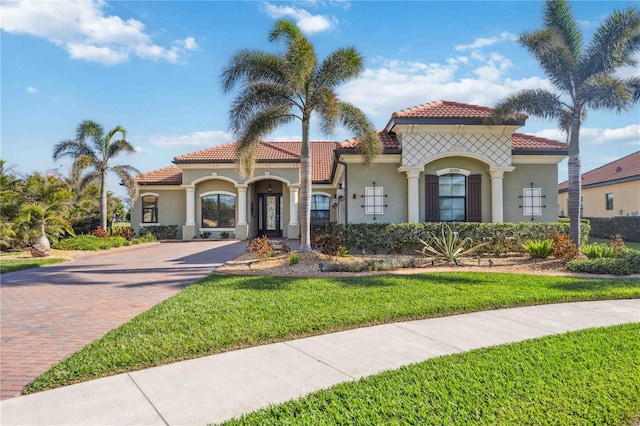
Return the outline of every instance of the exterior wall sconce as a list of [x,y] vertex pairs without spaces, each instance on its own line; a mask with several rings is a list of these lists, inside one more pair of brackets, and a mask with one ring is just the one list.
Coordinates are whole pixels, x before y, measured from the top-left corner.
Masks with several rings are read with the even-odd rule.
[[268,185],[268,192],[271,193],[272,193],[272,186],[270,182]]
[[345,196],[345,191],[342,183],[339,183],[339,185],[336,191],[336,194],[333,196],[331,205],[334,209],[338,207],[340,202],[344,200]]

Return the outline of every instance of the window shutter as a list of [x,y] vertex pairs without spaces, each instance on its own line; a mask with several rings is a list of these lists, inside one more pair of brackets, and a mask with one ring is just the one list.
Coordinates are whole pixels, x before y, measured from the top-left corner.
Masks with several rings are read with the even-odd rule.
[[426,200],[426,222],[440,222],[439,199],[439,179],[437,175],[425,175],[426,183],[425,187],[426,193],[425,202]]
[[467,214],[467,220],[470,222],[481,222],[481,211],[482,207],[481,202],[481,175],[479,174],[468,175]]

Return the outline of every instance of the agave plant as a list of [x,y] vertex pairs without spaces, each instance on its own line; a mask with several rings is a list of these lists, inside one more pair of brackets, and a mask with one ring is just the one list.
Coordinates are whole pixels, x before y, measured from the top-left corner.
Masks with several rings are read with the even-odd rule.
[[429,242],[419,239],[420,243],[424,246],[419,252],[428,258],[428,260],[437,261],[452,262],[457,268],[459,265],[459,258],[463,257],[472,253],[487,243],[474,244],[472,239],[468,237],[461,239],[456,231],[454,233],[448,224],[442,223],[440,236],[432,235]]

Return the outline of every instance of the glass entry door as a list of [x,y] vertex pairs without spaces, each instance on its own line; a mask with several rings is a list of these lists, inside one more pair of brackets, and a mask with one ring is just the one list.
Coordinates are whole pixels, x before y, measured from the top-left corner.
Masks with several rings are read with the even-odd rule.
[[269,237],[282,237],[281,212],[282,194],[258,194],[258,204],[259,208],[258,217],[259,225],[258,236],[265,235]]

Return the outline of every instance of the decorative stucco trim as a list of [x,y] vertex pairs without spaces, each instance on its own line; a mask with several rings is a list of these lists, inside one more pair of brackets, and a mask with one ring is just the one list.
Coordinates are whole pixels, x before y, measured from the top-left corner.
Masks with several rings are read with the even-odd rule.
[[224,176],[218,175],[218,174],[214,172],[211,176],[207,176],[201,177],[192,181],[191,185],[196,185],[202,182],[209,180],[221,180],[229,182],[235,185],[239,184],[238,183],[237,181],[231,178]]
[[151,192],[144,192],[146,193],[142,193],[138,196],[141,198],[143,197],[150,196],[160,197],[160,194]]
[[216,191],[210,191],[200,194],[199,195],[200,198],[202,198],[209,195],[213,195],[220,194],[227,195],[235,197],[237,197],[237,194],[231,192],[218,190]]
[[[400,154],[384,154],[376,157],[372,163],[377,164],[401,163],[402,158]],[[341,160],[347,163],[362,163],[363,159],[359,153],[354,155],[343,155]]]
[[454,167],[450,167],[452,168],[446,168],[435,171],[436,176],[440,176],[448,174],[457,174],[467,176],[471,175],[471,171],[465,169]]
[[158,191],[163,190],[161,191],[170,190],[181,190],[184,188],[181,188],[180,184],[168,185],[155,185],[149,184],[141,185],[137,185],[142,189],[148,190],[153,189],[154,191]]
[[562,161],[568,157],[563,154],[558,155],[556,152],[554,155],[521,155],[515,152],[512,157],[512,164],[558,164]]
[[254,176],[255,177],[249,179],[244,182],[245,184],[249,184],[263,180],[276,180],[284,183],[288,186],[292,185],[292,183],[288,180],[279,176],[271,174],[271,172],[265,172],[265,174],[264,175]]
[[311,195],[319,195],[326,196],[330,198],[334,195],[324,192],[317,191],[313,191]]

